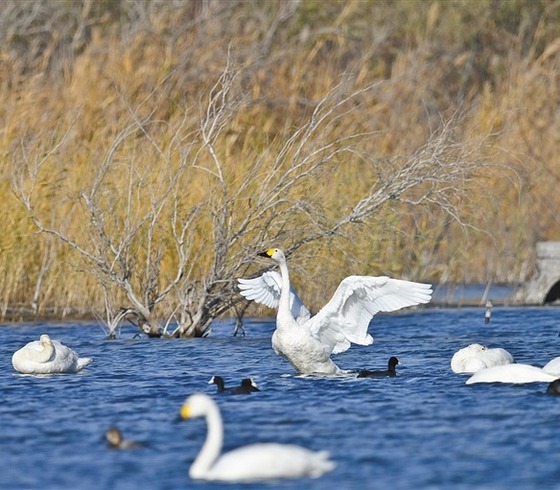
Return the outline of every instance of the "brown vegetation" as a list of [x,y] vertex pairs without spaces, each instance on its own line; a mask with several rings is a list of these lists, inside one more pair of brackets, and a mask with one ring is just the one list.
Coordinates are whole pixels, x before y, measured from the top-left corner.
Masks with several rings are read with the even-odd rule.
[[5,232],[0,237],[0,303],[4,317],[14,305],[28,305],[35,313],[76,311],[101,315],[113,329],[126,310],[159,335],[169,321],[178,320],[181,335],[201,335],[214,317],[235,311],[234,279],[265,267],[252,257],[261,246],[276,245],[291,251],[295,285],[304,280],[300,293],[308,305],[321,305],[342,277],[350,273],[385,274],[418,280],[520,282],[532,272],[534,241],[558,238],[557,194],[560,132],[559,120],[560,3],[545,1],[237,1],[8,1],[0,14],[0,112],[3,121],[1,189]]

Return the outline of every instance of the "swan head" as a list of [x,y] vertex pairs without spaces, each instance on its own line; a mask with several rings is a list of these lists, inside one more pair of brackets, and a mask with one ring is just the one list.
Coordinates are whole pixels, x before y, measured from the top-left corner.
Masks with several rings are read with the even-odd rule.
[[273,260],[278,263],[281,263],[286,261],[286,259],[285,255],[283,251],[277,248],[270,248],[265,251],[258,254],[260,256],[271,258]]
[[50,335],[44,334],[43,333],[40,337],[40,342],[43,346],[48,345],[52,345],[52,341],[49,336]]
[[188,397],[182,406],[180,410],[180,418],[184,420],[192,418],[202,417],[206,415],[211,407],[215,406],[215,402],[210,397],[206,395],[201,393],[197,393],[192,395]]
[[476,343],[472,344],[471,344],[467,347],[471,350],[477,352],[482,352],[487,350],[487,347],[483,345]]

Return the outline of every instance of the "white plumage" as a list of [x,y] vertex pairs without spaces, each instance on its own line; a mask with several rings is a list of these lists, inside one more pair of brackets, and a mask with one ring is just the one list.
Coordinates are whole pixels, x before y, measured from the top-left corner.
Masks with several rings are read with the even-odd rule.
[[550,361],[543,367],[543,371],[553,375],[559,375],[560,377],[560,357],[556,357]]
[[235,482],[255,482],[289,478],[318,477],[333,469],[335,465],[329,458],[328,452],[324,451],[315,452],[299,446],[289,444],[267,443],[258,443],[238,448],[220,456],[223,442],[223,424],[219,409],[215,402],[208,396],[204,394],[194,394],[187,399],[181,409],[180,414],[183,419],[205,416],[208,428],[207,436],[202,448],[189,469],[189,476],[193,479]]
[[[279,303],[282,286],[282,277],[277,271],[267,271],[260,276],[250,279],[238,278],[238,286],[242,295],[249,300],[253,300],[258,303],[273,309],[277,308]],[[304,323],[312,316],[301,300],[292,286],[290,286],[290,309],[295,320],[299,323]]]
[[80,358],[76,352],[66,346],[55,340],[51,340],[48,335],[43,334],[38,341],[31,341],[12,355],[12,364],[15,370],[23,374],[45,374],[68,373],[77,373],[92,362],[93,358]]
[[454,354],[451,360],[451,368],[454,373],[465,373],[472,374],[484,369],[492,366],[509,364],[514,362],[513,356],[507,351],[501,348],[495,348],[489,349],[485,346],[477,343],[475,343],[461,349]]
[[313,318],[290,285],[289,274],[284,253],[278,249],[270,249],[260,255],[273,259],[280,266],[280,275],[268,272],[253,280],[239,279],[241,294],[247,298],[274,308],[278,307],[276,329],[272,337],[272,346],[276,353],[285,357],[294,367],[298,373],[307,374],[315,373],[334,374],[341,371],[330,358],[331,355],[346,351],[352,343],[369,346],[374,340],[368,332],[369,323],[376,313],[395,311],[406,307],[430,302],[432,291],[430,285],[394,279],[388,277],[350,276],[342,281],[331,299]]
[[510,364],[495,366],[480,370],[469,378],[467,379],[466,384],[487,383],[500,383],[523,384],[537,382],[546,382],[550,383],[560,377],[560,375],[552,375],[546,372],[542,369],[532,365],[513,363]]

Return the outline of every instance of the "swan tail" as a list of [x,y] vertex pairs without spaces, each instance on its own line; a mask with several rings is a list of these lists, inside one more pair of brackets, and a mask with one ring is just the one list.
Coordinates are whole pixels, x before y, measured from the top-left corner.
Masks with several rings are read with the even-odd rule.
[[77,371],[80,371],[91,363],[93,362],[93,358],[92,358],[86,357],[88,358],[79,358],[78,360],[77,367]]

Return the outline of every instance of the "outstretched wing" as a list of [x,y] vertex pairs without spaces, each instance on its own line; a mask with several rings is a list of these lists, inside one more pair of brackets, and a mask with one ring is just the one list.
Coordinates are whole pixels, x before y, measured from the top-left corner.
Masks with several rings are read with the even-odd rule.
[[[280,274],[275,271],[268,271],[257,277],[252,279],[248,279],[238,278],[238,284],[241,295],[248,299],[264,305],[270,308],[277,309],[279,302],[282,285],[282,279]],[[307,321],[310,317],[310,313],[298,296],[294,288],[290,287],[290,305],[292,314],[298,322]]]
[[432,292],[431,285],[395,279],[383,276],[379,277],[363,276],[349,276],[341,282],[330,301],[309,321],[308,325],[312,333],[325,347],[332,354],[340,353],[348,349],[351,343],[363,345],[369,345],[373,342],[373,338],[368,332],[368,326],[375,313],[395,311],[406,307],[430,302]]

